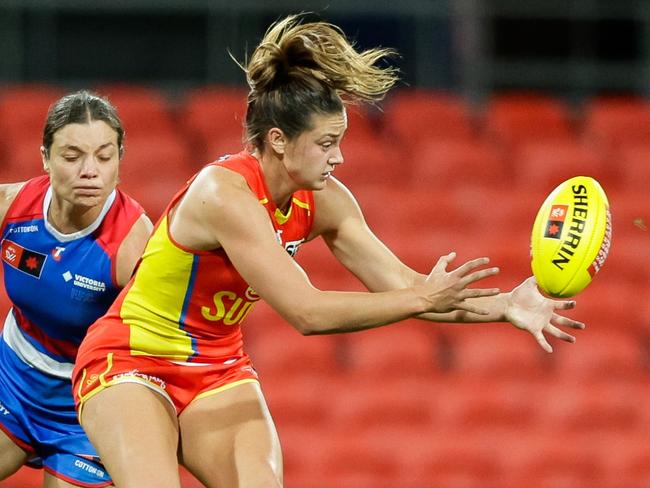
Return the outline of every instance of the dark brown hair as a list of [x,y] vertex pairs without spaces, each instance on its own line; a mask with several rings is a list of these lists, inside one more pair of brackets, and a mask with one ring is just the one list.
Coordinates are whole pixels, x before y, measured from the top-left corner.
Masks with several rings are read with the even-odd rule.
[[49,108],[43,132],[43,145],[46,158],[49,158],[51,147],[55,133],[60,129],[69,124],[76,123],[84,124],[96,120],[104,121],[116,132],[120,158],[123,154],[124,130],[116,109],[108,100],[86,90],[82,90],[62,97]]
[[358,52],[337,26],[324,22],[301,23],[301,16],[292,15],[272,25],[244,68],[250,89],[246,117],[246,140],[254,146],[261,149],[266,134],[271,127],[279,127],[291,140],[310,127],[311,118],[314,113],[329,114],[342,111],[345,103],[352,103],[361,101],[372,102],[380,100],[397,81],[397,69],[392,67],[377,67],[376,63],[395,53],[389,49],[371,49]]

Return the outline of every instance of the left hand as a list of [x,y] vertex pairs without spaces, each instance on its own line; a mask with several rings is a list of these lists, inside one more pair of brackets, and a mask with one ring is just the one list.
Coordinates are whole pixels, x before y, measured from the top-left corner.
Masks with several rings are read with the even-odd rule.
[[535,278],[531,276],[510,292],[506,302],[505,318],[516,327],[531,333],[543,349],[549,353],[554,351],[542,332],[546,332],[557,338],[571,343],[575,342],[575,337],[562,331],[558,326],[564,326],[576,329],[585,329],[585,324],[557,314],[555,310],[567,310],[575,307],[575,300],[555,300],[544,297],[537,288]]

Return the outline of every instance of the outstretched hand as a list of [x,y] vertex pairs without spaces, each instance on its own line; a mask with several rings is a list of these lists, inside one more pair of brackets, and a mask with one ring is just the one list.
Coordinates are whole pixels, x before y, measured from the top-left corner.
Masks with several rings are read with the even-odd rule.
[[497,267],[474,270],[479,267],[485,265],[489,262],[489,258],[480,258],[469,261],[451,271],[447,271],[447,267],[456,257],[457,253],[453,252],[440,258],[425,281],[425,285],[428,289],[428,298],[432,304],[428,311],[442,313],[461,310],[487,316],[489,312],[476,306],[476,304],[465,299],[471,298],[493,296],[499,293],[499,288],[466,288],[471,284],[484,278],[494,275],[500,271]]
[[544,297],[539,291],[534,277],[530,277],[515,288],[508,294],[505,313],[506,320],[510,322],[517,328],[530,332],[545,351],[551,353],[553,349],[545,337],[544,332],[567,342],[575,343],[575,337],[561,330],[558,326],[568,327],[576,329],[584,329],[586,324],[560,315],[555,311],[575,308],[575,300],[555,300]]

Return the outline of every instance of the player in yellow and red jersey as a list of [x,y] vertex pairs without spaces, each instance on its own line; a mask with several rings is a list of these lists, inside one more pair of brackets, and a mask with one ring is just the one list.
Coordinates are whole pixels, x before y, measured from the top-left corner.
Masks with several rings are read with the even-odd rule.
[[[277,435],[249,358],[243,350],[240,326],[260,296],[303,334],[338,333],[374,328],[414,316],[433,321],[478,322],[506,321],[533,334],[542,347],[551,350],[542,332],[572,342],[574,338],[556,326],[580,328],[584,325],[555,313],[573,307],[573,302],[544,299],[530,278],[510,292],[467,287],[499,271],[495,268],[483,268],[488,258],[478,258],[448,272],[454,253],[440,258],[427,277],[402,264],[369,230],[353,196],[331,173],[343,162],[340,145],[347,126],[344,100],[378,101],[397,80],[393,69],[374,66],[391,51],[378,49],[356,52],[339,29],[325,22],[303,23],[293,15],[271,27],[245,67],[250,89],[245,125],[250,149],[206,166],[176,195],[155,228],[134,278],[106,315],[93,325],[81,346],[74,372],[74,389],[81,423],[119,488],[150,486],[179,488],[178,459],[207,487],[282,487],[282,459]],[[337,258],[365,284],[370,293],[323,291],[313,287],[302,269],[288,256],[303,242],[321,236]]]

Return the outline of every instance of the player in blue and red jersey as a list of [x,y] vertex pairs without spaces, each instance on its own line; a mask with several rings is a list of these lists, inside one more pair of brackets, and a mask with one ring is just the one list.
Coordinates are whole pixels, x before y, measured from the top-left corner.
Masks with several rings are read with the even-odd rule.
[[[343,160],[340,144],[347,127],[344,99],[379,100],[396,81],[394,71],[374,65],[387,54],[387,50],[356,51],[337,27],[321,22],[304,23],[292,16],[271,27],[245,67],[250,88],[246,119],[248,150],[207,165],[176,195],[157,224],[135,275],[106,315],[91,327],[79,350],[72,380],[81,421],[116,483],[121,488],[179,488],[178,459],[207,487],[278,487],[282,485],[282,459],[277,435],[251,363],[242,346],[241,324],[258,299],[262,298],[303,334],[339,333],[374,328],[414,316],[434,321],[478,322],[507,321],[532,333],[544,348],[548,347],[543,331],[570,342],[574,339],[556,326],[583,326],[556,313],[574,304],[544,299],[530,279],[511,292],[467,287],[499,271],[495,268],[479,269],[489,260],[476,258],[451,271],[446,270],[454,255],[442,256],[429,275],[420,274],[400,262],[370,231],[353,196],[331,173]],[[370,293],[325,291],[315,288],[291,256],[300,244],[321,236],[337,258],[367,286]]]
[[85,486],[92,487],[106,486],[113,483],[77,420],[71,389],[70,377],[78,348],[90,325],[104,313],[130,278],[151,231],[151,224],[139,204],[116,188],[124,131],[115,109],[107,100],[83,91],[62,98],[50,107],[45,125],[41,150],[43,167],[47,174],[22,183],[0,185],[0,236],[5,288],[13,306],[5,318],[0,343],[0,480],[8,477],[24,464],[45,468],[44,483],[47,487]]

